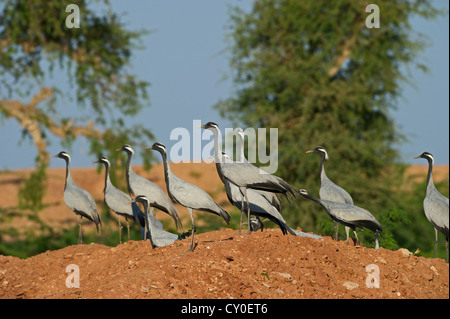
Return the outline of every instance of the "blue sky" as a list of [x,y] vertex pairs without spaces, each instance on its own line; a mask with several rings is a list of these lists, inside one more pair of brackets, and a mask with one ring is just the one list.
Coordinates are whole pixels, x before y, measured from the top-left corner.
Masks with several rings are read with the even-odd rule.
[[[225,39],[229,5],[239,5],[245,10],[250,9],[252,1],[208,0],[183,1],[179,0],[157,1],[140,1],[134,0],[124,1],[112,0],[112,6],[115,12],[121,13],[131,29],[145,28],[153,32],[143,38],[144,50],[135,51],[133,62],[134,71],[141,78],[151,83],[149,90],[151,107],[144,110],[138,118],[132,120],[129,125],[140,122],[150,129],[159,141],[171,147],[176,141],[170,141],[170,133],[174,127],[184,127],[192,132],[193,120],[215,121],[222,127],[230,126],[229,122],[220,118],[219,113],[211,107],[220,100],[228,97],[234,93],[231,79],[223,76],[229,72],[229,54],[223,52],[227,45]],[[399,147],[404,162],[424,165],[424,161],[411,159],[424,151],[434,153],[436,164],[449,164],[449,22],[448,14],[430,22],[416,17],[411,23],[415,31],[425,34],[429,37],[431,46],[421,53],[420,58],[429,68],[430,72],[426,74],[419,70],[411,69],[411,77],[415,87],[403,83],[402,97],[398,102],[398,109],[392,112],[392,116],[403,133],[408,137],[409,141]],[[15,120],[2,120],[0,124],[0,170],[33,167],[36,150],[30,141],[25,140],[20,143],[21,129]],[[71,147],[72,167],[85,167],[92,166],[93,157],[87,154],[88,146],[87,142],[81,138]],[[63,149],[54,139],[49,148],[53,155]],[[64,167],[64,162],[59,159],[52,159],[50,167]],[[449,2],[437,0],[434,6],[449,9]],[[76,111],[76,107],[68,105],[68,112]],[[135,157],[135,163],[139,164],[139,158]],[[381,11],[381,28],[383,16]]]

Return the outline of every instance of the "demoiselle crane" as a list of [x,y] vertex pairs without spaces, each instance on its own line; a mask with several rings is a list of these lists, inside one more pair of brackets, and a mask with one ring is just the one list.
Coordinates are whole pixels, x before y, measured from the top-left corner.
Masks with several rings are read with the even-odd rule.
[[183,232],[183,227],[175,205],[170,201],[162,189],[149,180],[135,173],[131,166],[131,161],[134,151],[130,145],[126,144],[115,151],[121,150],[127,153],[126,176],[128,191],[131,196],[141,195],[145,195],[149,201],[149,205],[165,212],[171,216],[174,219],[176,226],[178,232]]
[[[382,227],[376,219],[368,210],[346,203],[342,203],[325,200],[316,198],[310,195],[305,189],[301,189],[298,194],[315,202],[322,206],[335,221],[349,227],[353,230],[357,227],[362,229],[367,228],[374,232],[375,236],[375,249],[379,249],[379,244],[378,240],[379,234],[382,230]],[[356,235],[357,242],[359,245],[359,240]]]
[[196,210],[208,212],[221,216],[228,225],[231,217],[228,212],[220,206],[202,189],[175,176],[171,170],[167,157],[167,152],[165,146],[160,143],[155,143],[150,147],[145,148],[157,151],[161,154],[163,161],[166,185],[169,196],[174,202],[186,207],[190,215],[192,224],[191,242],[189,251],[193,251],[194,234],[195,230],[195,224],[192,210]]
[[[324,162],[329,159],[327,151],[322,146],[318,146],[312,150],[305,151],[308,153],[315,153],[319,154],[321,158],[320,169],[320,180],[321,184],[320,186],[319,195],[320,199],[337,202],[345,203],[353,205],[353,200],[349,193],[329,179],[325,173]],[[335,234],[335,240],[338,241],[338,235],[339,223],[334,220]],[[347,244],[349,244],[349,232],[350,228],[347,226],[345,226],[345,230],[346,234]],[[356,233],[357,232],[353,231],[356,239]]]
[[71,176],[70,163],[71,159],[69,153],[62,151],[54,156],[65,160],[66,164],[66,174],[64,192],[64,201],[67,206],[68,207],[79,216],[79,227],[78,244],[82,244],[82,218],[84,217],[92,221],[96,224],[97,234],[99,230],[99,225],[102,226],[101,219],[97,209],[95,201],[91,194],[77,185],[76,185]]
[[126,219],[128,235],[128,240],[130,240],[130,236],[129,219],[133,220],[139,223],[141,227],[145,230],[145,218],[144,214],[135,203],[130,203],[133,199],[129,195],[116,188],[111,182],[109,174],[110,167],[111,165],[109,161],[106,157],[102,156],[93,163],[99,163],[105,165],[105,179],[104,196],[104,200],[107,206],[117,215],[119,227],[119,243],[123,242],[121,238],[122,228],[120,219],[120,215]]
[[[275,206],[273,206],[271,202],[259,192],[253,189],[248,189],[247,194],[250,207],[250,213],[256,217],[255,219],[251,218],[249,222],[249,227],[251,230],[258,229],[263,229],[263,225],[259,218],[259,217],[266,218],[278,225],[285,236],[288,232],[293,235],[297,236],[317,238],[323,238],[319,236],[298,231],[293,229],[287,225],[285,220]],[[247,204],[242,193],[238,187],[223,177],[222,168],[223,163],[232,161],[229,156],[222,152],[222,158],[220,162],[216,162],[216,167],[220,178],[224,184],[227,196],[230,202],[235,206],[242,211],[247,209]]]
[[146,226],[147,224],[147,231],[152,247],[153,248],[157,247],[161,247],[173,244],[177,239],[179,239],[178,235],[171,233],[166,231],[160,227],[155,226],[152,221],[154,217],[152,210],[150,205],[149,207],[149,201],[145,195],[139,195],[135,197],[132,203],[141,202],[146,213],[147,219]]
[[[248,162],[248,161],[245,157],[244,147],[245,141],[245,136],[244,132],[242,128],[237,128],[234,130],[237,134],[237,141],[236,145],[237,151],[237,162]],[[255,191],[259,193],[268,200],[270,204],[274,206],[280,213],[282,212],[281,201],[281,200],[277,193],[275,193],[268,191],[255,189]]]
[[[246,202],[248,203],[247,193],[247,189],[254,189],[284,194],[289,200],[289,197],[294,198],[296,193],[295,189],[281,178],[270,174],[248,162],[237,163],[236,161],[231,163],[223,163],[222,168],[223,177],[234,185],[238,186],[243,195]],[[214,150],[216,162],[220,161],[221,151],[221,147],[219,143],[219,138],[221,135],[220,130],[217,124],[213,122],[209,122],[206,124],[201,126],[201,128],[212,130],[214,137]],[[247,205],[247,220],[250,221],[250,205]],[[244,213],[244,205],[242,205],[240,225],[240,230],[242,223],[242,216]],[[250,226],[247,233],[250,234]]]
[[449,228],[449,199],[443,195],[435,188],[433,180],[432,173],[434,162],[434,158],[432,154],[428,152],[423,152],[421,155],[414,157],[414,159],[423,158],[428,161],[428,168],[426,192],[425,197],[423,202],[424,212],[427,218],[434,228],[435,232],[435,242],[433,256],[434,259],[436,253],[438,242],[438,229],[446,238],[446,260],[448,263],[448,250]]

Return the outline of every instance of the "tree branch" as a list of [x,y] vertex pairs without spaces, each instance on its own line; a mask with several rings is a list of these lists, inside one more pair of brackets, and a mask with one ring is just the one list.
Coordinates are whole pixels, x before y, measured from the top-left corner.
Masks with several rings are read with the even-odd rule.
[[0,110],[8,119],[15,118],[20,124],[30,135],[38,151],[39,160],[46,166],[48,165],[50,158],[47,148],[47,143],[42,132],[43,128],[48,129],[52,134],[64,139],[67,135],[92,137],[101,139],[103,135],[98,129],[94,129],[94,123],[90,122],[85,126],[73,126],[73,122],[61,123],[57,123],[38,108],[37,105],[43,101],[51,97],[53,94],[52,89],[43,87],[40,91],[33,96],[28,104],[23,103],[15,100],[0,100]]
[[356,39],[356,36],[354,32],[351,37],[347,39],[346,40],[343,45],[341,50],[341,54],[337,57],[333,66],[329,69],[328,73],[329,77],[334,77],[338,72],[341,68],[343,63],[350,57],[351,53],[351,48],[354,44]]

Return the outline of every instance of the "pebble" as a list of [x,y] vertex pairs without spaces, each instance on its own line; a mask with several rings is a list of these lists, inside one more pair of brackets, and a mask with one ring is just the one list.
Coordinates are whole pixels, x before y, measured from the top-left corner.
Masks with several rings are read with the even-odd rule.
[[358,284],[354,282],[347,281],[343,283],[343,286],[347,288],[347,290],[353,290],[359,287],[359,285]]
[[401,252],[403,257],[409,257],[413,255],[413,253],[409,251],[410,250],[403,248],[399,248],[401,249],[397,250]]
[[438,273],[437,269],[433,266],[431,266],[430,268],[437,276],[438,274]]
[[284,272],[274,272],[274,274],[276,274],[283,278],[288,279],[288,280],[292,279],[292,278],[291,274]]

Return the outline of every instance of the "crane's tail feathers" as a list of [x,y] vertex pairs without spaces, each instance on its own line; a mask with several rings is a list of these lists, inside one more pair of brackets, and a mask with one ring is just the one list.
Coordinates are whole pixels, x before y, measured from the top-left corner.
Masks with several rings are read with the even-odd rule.
[[231,217],[229,213],[221,207],[219,205],[220,209],[220,213],[219,215],[224,219],[227,224],[228,225],[231,219]]
[[[102,228],[102,222],[99,214],[95,221],[94,222],[96,225],[97,234],[99,234],[99,232]],[[100,228],[99,230],[99,226],[100,224]]]
[[278,183],[281,187],[283,191],[283,193],[286,197],[290,203],[291,203],[290,199],[294,199],[295,198],[297,194],[297,190],[292,186],[282,179],[278,177],[277,179]]
[[282,221],[278,221],[277,223],[281,230],[283,234],[283,235],[287,235],[288,229],[287,231],[288,226],[283,222]]
[[178,214],[175,215],[177,216],[172,216],[175,222],[177,231],[179,233],[183,233],[184,231],[184,229],[180,218]]
[[231,217],[229,213],[225,210],[224,209],[221,215],[227,224],[228,226],[230,223]]

